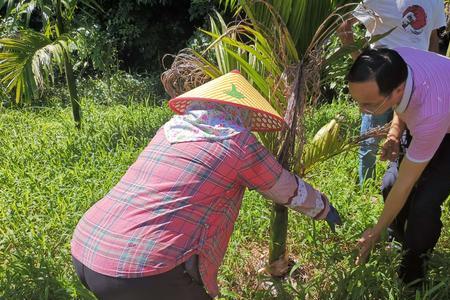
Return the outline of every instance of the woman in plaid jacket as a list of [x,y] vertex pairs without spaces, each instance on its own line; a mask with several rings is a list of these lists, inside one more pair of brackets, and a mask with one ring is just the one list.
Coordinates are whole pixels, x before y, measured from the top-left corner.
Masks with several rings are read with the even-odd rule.
[[280,130],[284,121],[259,93],[237,72],[231,72],[169,101],[170,106],[177,114],[162,127],[115,187],[110,192],[87,211],[76,227],[71,244],[73,261],[78,275],[83,284],[100,299],[210,299],[218,295],[217,274],[228,244],[246,187],[257,190],[270,199],[316,219],[327,219],[331,225],[340,223],[339,215],[325,196],[298,177],[283,169],[273,156],[256,139],[250,130]]

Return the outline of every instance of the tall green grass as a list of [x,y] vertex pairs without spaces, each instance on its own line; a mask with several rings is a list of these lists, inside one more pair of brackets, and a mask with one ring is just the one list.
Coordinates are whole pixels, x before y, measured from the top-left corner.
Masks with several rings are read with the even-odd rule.
[[72,269],[69,243],[74,228],[80,217],[93,203],[99,199],[117,182],[160,126],[170,115],[168,109],[138,105],[105,107],[87,103],[84,107],[84,127],[80,132],[75,129],[68,109],[56,108],[46,108],[2,111],[0,117],[0,299],[67,299],[76,298],[89,299],[89,294],[79,286]]
[[[117,182],[157,130],[171,116],[167,108],[149,107],[142,104],[103,106],[87,101],[83,106],[84,128],[80,131],[74,129],[69,110],[59,107],[0,111],[0,299],[93,299],[90,293],[83,288],[75,276],[71,263],[69,244],[74,227],[84,212]],[[414,293],[399,285],[395,275],[399,260],[399,254],[387,251],[383,245],[374,252],[368,264],[357,268],[353,263],[355,256],[354,245],[361,232],[375,221],[382,207],[382,201],[377,189],[384,164],[378,166],[378,180],[368,183],[362,192],[357,186],[357,153],[350,153],[335,158],[316,167],[308,180],[327,194],[341,213],[345,223],[334,235],[324,222],[314,222],[300,214],[290,213],[289,250],[296,263],[296,270],[290,280],[274,281],[255,272],[266,262],[268,250],[270,205],[254,191],[247,192],[219,277],[223,299],[449,299],[450,235],[446,227],[431,262],[430,283],[427,290]],[[337,114],[345,115],[358,132],[358,111],[345,101],[324,106],[306,121],[309,131],[314,132]],[[443,226],[449,226],[450,214],[446,203]]]

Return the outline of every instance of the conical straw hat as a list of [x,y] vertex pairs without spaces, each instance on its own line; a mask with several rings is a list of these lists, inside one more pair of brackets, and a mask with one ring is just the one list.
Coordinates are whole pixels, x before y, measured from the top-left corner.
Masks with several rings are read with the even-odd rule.
[[219,77],[170,100],[169,107],[175,112],[182,115],[191,101],[205,101],[231,105],[252,110],[252,131],[274,131],[281,130],[285,123],[283,119],[260,93],[236,70]]

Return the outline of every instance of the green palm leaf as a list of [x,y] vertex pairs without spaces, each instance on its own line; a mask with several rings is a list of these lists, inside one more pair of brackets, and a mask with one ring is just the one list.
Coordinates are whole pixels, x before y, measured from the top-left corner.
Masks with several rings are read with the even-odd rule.
[[306,173],[316,164],[332,157],[346,150],[348,143],[346,143],[347,137],[345,134],[340,123],[334,119],[333,119],[321,128],[315,135],[311,142],[306,144],[301,158],[301,164],[298,164],[296,168],[298,173]]
[[19,31],[17,36],[13,38],[6,38],[0,39],[0,45],[1,49],[0,56],[0,82],[5,85],[8,91],[15,90],[15,99],[17,103],[23,100],[29,102],[40,87],[42,87],[49,77],[53,79],[54,71],[54,66],[58,66],[62,70],[63,66],[64,54],[68,49],[67,42],[67,36],[62,36],[55,41],[52,41],[43,34],[30,30]]

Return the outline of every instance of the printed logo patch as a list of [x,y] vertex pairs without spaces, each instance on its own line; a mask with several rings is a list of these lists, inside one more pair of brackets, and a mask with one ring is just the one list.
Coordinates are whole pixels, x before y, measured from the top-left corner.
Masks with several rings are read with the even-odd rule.
[[421,6],[417,5],[413,5],[411,6],[410,6],[403,12],[402,27],[406,30],[412,33],[417,35],[422,33],[427,23],[427,16],[425,11]]

